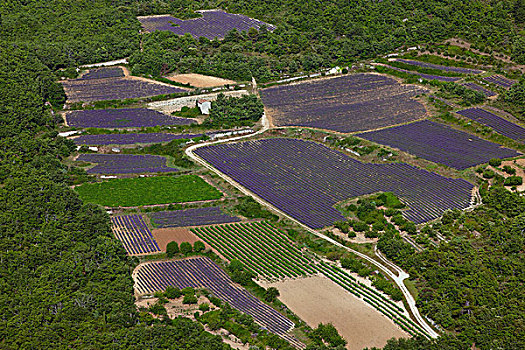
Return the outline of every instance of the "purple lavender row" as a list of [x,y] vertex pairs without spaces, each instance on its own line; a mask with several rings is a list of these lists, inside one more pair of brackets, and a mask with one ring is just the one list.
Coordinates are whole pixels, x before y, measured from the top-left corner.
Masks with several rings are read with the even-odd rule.
[[362,131],[394,125],[420,119],[426,116],[426,111],[423,105],[412,97],[425,92],[428,90],[414,86],[404,86],[398,83],[393,79],[375,74],[352,74],[345,76],[323,80],[318,80],[299,84],[278,86],[261,90],[261,97],[265,106],[273,111],[274,122],[280,126],[305,126],[344,132]]
[[159,252],[161,251],[151,232],[140,215],[126,215],[124,216],[116,216],[111,218],[112,224],[112,229],[117,239],[121,241],[128,254],[132,255]]
[[507,89],[511,87],[512,85],[516,84],[516,81],[507,78],[501,75],[492,75],[488,77],[484,77],[483,80],[489,82]]
[[124,73],[121,67],[105,67],[103,68],[97,68],[89,69],[89,71],[83,75],[80,79],[86,80],[93,79],[102,79],[113,78],[124,77]]
[[345,219],[334,207],[340,201],[355,197],[378,192],[393,192],[410,208],[402,214],[416,223],[423,223],[439,217],[448,209],[462,209],[470,206],[472,184],[460,179],[451,179],[404,164],[382,164],[362,163],[346,155],[314,142],[282,138],[270,139],[210,146],[199,148],[196,153],[216,168],[279,209],[313,229],[332,225],[336,221]]
[[492,158],[506,158],[518,156],[518,152],[484,140],[472,135],[435,122],[424,120],[409,124],[395,127],[356,135],[357,136],[381,144],[393,147],[439,164],[462,170],[476,165],[488,162]]
[[447,66],[418,61],[413,60],[399,59],[394,60],[403,63],[421,67],[435,69],[444,71],[449,72],[455,72],[465,74],[478,74],[482,72],[481,70],[467,68]]
[[157,226],[162,228],[167,227],[177,227],[200,226],[206,225],[238,222],[242,221],[237,217],[233,217],[222,212],[219,207],[209,207],[205,208],[200,208],[183,210],[155,212],[149,215]]
[[186,118],[174,117],[152,110],[144,108],[130,108],[126,109],[113,109],[91,110],[81,110],[68,112],[66,115],[67,124],[72,127],[89,128],[121,128],[144,127],[150,127],[164,125],[188,125],[194,123],[194,120]]
[[108,100],[115,100],[148,97],[159,95],[178,93],[184,93],[186,90],[171,86],[126,77],[124,78],[98,79],[85,79],[67,80],[62,82],[69,102],[88,102]]
[[500,134],[508,137],[514,140],[521,142],[525,142],[525,128],[524,128],[494,114],[480,108],[471,108],[456,112],[457,113],[481,124],[491,127],[495,131]]
[[228,303],[234,308],[251,316],[260,324],[274,334],[283,335],[291,329],[294,324],[290,320],[259,300],[243,288],[235,286],[229,276],[217,265],[207,257],[199,257],[197,258],[173,261],[154,262],[142,265],[136,272],[136,288],[139,293],[152,293],[156,291],[164,291],[169,285],[182,289],[186,287],[199,288],[206,288],[215,296],[223,301]]
[[478,91],[482,93],[487,97],[491,97],[496,95],[496,93],[481,86],[475,83],[464,83],[462,85],[472,90]]
[[88,174],[120,174],[153,173],[175,172],[179,169],[167,167],[165,158],[161,156],[145,155],[132,155],[124,154],[120,155],[104,154],[81,154],[77,159],[77,161],[96,163],[96,166],[87,170]]
[[384,65],[387,67],[394,70],[401,72],[419,76],[424,79],[429,80],[435,80],[447,82],[453,82],[457,81],[461,79],[461,77],[450,77],[434,75],[426,74],[414,71],[411,71],[387,65]]
[[190,139],[202,136],[202,134],[180,134],[158,133],[131,133],[127,134],[110,134],[88,135],[82,135],[72,140],[78,145],[119,145],[142,144],[146,144],[168,142],[177,139]]
[[165,31],[170,31],[181,36],[189,32],[194,38],[205,37],[211,40],[215,38],[222,39],[230,31],[235,29],[239,31],[247,31],[251,28],[259,30],[262,26],[266,26],[269,31],[275,30],[274,26],[258,20],[239,14],[232,14],[217,10],[212,11],[201,11],[202,17],[193,19],[183,20],[167,15],[166,16],[144,17],[139,19],[145,29],[151,32],[156,30]]

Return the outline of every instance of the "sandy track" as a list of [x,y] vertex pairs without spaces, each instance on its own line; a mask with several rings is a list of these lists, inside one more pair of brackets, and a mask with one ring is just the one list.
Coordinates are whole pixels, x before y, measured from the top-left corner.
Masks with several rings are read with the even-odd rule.
[[370,306],[346,291],[335,283],[323,276],[314,276],[306,278],[277,282],[269,285],[277,288],[280,292],[280,300],[286,304],[289,308],[309,325],[314,328],[320,323],[332,323],[343,337],[348,341],[347,349],[362,349],[366,347],[383,347],[390,338],[410,337],[391,321],[379,313]]

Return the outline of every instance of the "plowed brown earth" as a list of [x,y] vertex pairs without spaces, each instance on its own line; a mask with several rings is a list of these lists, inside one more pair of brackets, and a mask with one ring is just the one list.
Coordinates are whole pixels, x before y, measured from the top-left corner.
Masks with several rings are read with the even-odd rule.
[[224,79],[216,77],[203,75],[199,74],[190,73],[188,74],[177,74],[165,77],[172,81],[184,84],[189,84],[192,86],[199,88],[213,87],[236,84],[236,82],[232,80]]

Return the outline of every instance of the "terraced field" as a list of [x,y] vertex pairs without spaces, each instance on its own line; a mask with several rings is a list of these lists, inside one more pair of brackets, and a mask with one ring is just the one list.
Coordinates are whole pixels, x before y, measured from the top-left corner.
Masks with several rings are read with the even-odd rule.
[[487,126],[491,128],[495,131],[514,140],[521,142],[525,142],[525,128],[509,121],[490,112],[480,108],[471,108],[463,110],[456,112],[465,117],[481,124]]
[[332,130],[346,133],[351,132],[368,130],[390,126],[417,120],[425,117],[427,113],[423,105],[414,99],[415,96],[426,92],[426,89],[412,85],[402,85],[393,79],[375,74],[352,74],[344,76],[328,79],[317,80],[296,84],[273,87],[261,90],[260,94],[268,113],[273,119],[274,124],[278,126],[301,126]]
[[106,134],[86,135],[82,135],[73,139],[76,145],[93,145],[97,146],[104,145],[122,145],[143,144],[147,144],[167,142],[177,139],[191,139],[201,137],[203,134],[181,134],[159,133],[131,133],[127,134]]

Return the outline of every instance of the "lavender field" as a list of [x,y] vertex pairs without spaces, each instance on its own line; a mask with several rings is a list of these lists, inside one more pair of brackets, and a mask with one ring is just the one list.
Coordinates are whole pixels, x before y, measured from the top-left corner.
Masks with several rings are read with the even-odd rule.
[[501,75],[497,74],[482,78],[485,81],[507,89],[509,89],[512,85],[516,84],[516,81],[507,78]]
[[230,31],[235,29],[239,31],[247,31],[251,28],[259,29],[264,25],[268,30],[272,31],[276,28],[274,26],[252,18],[239,14],[232,14],[219,10],[211,10],[209,11],[198,11],[203,17],[185,20],[181,20],[169,15],[162,16],[140,17],[138,19],[142,24],[144,28],[147,32],[152,32],[157,30],[162,31],[170,31],[181,36],[189,32],[194,38],[205,37],[211,40],[215,38],[222,39]]
[[237,217],[233,217],[227,214],[223,213],[219,207],[209,207],[205,208],[199,208],[183,210],[167,211],[155,212],[150,215],[153,223],[160,228],[171,227],[178,227],[199,226],[215,224],[219,224],[237,222],[242,221]]
[[151,232],[140,215],[125,215],[121,216],[116,216],[111,218],[112,226],[112,230],[116,238],[120,240],[129,255],[136,255],[154,253],[160,252],[160,249]]
[[435,75],[428,74],[422,73],[416,71],[412,71],[392,66],[386,65],[384,65],[390,69],[401,72],[416,75],[424,79],[429,80],[434,80],[446,82],[453,82],[457,81],[461,79],[461,77],[451,77]]
[[203,147],[196,150],[196,154],[228,176],[280,210],[308,226],[316,229],[331,225],[336,221],[344,219],[341,213],[333,207],[339,202],[354,197],[380,192],[394,192],[409,208],[402,215],[418,224],[440,217],[448,209],[469,207],[473,185],[461,179],[447,178],[403,163],[387,164],[362,163],[346,155],[314,142],[284,138],[277,138]]
[[481,70],[466,68],[449,66],[445,66],[441,65],[418,61],[414,60],[400,59],[394,59],[396,61],[420,67],[440,70],[448,72],[453,72],[465,74],[478,74],[482,72]]
[[457,113],[472,120],[484,125],[488,126],[498,133],[520,142],[525,142],[525,128],[524,128],[494,114],[480,108],[470,108],[463,110],[457,112]]
[[95,79],[79,79],[62,81],[66,94],[68,103],[81,102],[88,102],[110,100],[116,100],[148,97],[167,94],[182,93],[187,92],[187,90],[167,85],[156,83],[152,81],[146,81],[131,77],[125,77],[121,78]]
[[251,316],[269,331],[279,335],[285,335],[292,327],[294,323],[255,297],[242,287],[237,287],[226,273],[208,257],[197,257],[183,260],[153,262],[140,265],[135,272],[135,289],[140,294],[148,293],[152,294],[157,291],[164,291],[169,285],[182,289],[186,287],[199,288],[206,288],[216,297],[229,304],[234,308]]
[[448,126],[425,120],[405,125],[356,135],[357,136],[381,144],[396,148],[433,162],[461,170],[480,164],[488,162],[492,158],[506,158],[518,156],[518,152],[479,138],[468,133],[456,130]]
[[374,129],[394,125],[424,118],[427,112],[423,105],[413,98],[417,95],[424,93],[428,90],[415,86],[402,85],[393,79],[375,74],[353,74],[335,78],[318,80],[303,83],[266,88],[261,91],[261,98],[276,126],[301,126],[332,130],[346,133]]
[[128,108],[124,109],[83,110],[71,111],[66,114],[67,125],[72,127],[87,128],[122,128],[145,127],[150,127],[162,125],[188,125],[194,123],[194,120],[186,118],[174,117],[152,110],[144,108]]
[[487,97],[491,97],[496,95],[496,93],[483,87],[482,86],[475,83],[464,83],[462,85],[470,89],[481,92],[482,93]]
[[159,133],[131,133],[127,134],[109,134],[87,135],[82,135],[73,139],[76,145],[93,145],[97,146],[102,145],[120,145],[143,144],[149,144],[167,142],[177,139],[190,139],[202,136],[202,134],[181,134]]
[[179,170],[175,168],[167,167],[166,162],[166,158],[161,156],[147,155],[135,155],[121,154],[117,155],[109,154],[82,154],[75,160],[85,162],[96,163],[96,166],[87,170],[87,173],[92,174],[124,174],[147,173],[156,173],[175,172]]
[[100,79],[113,78],[124,77],[124,73],[121,67],[103,67],[101,68],[91,68],[87,73],[83,74],[81,78],[79,78],[85,80],[96,79]]

